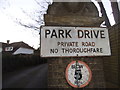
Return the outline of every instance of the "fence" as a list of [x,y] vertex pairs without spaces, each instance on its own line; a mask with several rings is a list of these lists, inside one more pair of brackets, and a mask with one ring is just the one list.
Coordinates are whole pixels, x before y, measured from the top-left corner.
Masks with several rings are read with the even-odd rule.
[[44,63],[45,63],[46,60],[45,59],[41,59],[39,55],[17,55],[15,56],[3,54],[2,57],[2,71],[3,73],[7,72],[12,71],[26,67],[37,65]]

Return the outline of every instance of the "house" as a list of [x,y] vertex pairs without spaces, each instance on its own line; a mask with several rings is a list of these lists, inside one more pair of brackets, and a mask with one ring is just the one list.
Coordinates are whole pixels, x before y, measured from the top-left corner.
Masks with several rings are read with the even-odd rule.
[[34,48],[33,48],[27,44],[22,41],[20,42],[9,43],[9,39],[7,42],[8,43],[2,43],[2,53],[5,54],[3,53],[7,54],[11,54],[13,55],[24,54],[25,55],[34,54]]
[[2,43],[0,41],[0,54],[2,51]]

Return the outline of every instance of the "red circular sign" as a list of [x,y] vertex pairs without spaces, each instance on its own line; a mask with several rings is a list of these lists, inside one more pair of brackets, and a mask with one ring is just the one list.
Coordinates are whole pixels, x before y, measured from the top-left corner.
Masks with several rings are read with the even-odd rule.
[[91,80],[92,74],[90,69],[87,64],[81,61],[73,61],[67,66],[66,71],[66,78],[67,82],[73,87],[78,88],[86,87],[84,86],[88,85]]

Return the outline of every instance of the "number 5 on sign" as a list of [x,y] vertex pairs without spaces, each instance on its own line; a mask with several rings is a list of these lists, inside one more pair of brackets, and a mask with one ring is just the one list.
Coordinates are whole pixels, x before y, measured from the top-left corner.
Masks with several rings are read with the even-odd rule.
[[88,65],[81,61],[73,61],[67,66],[66,71],[66,79],[69,84],[73,87],[76,88],[80,88],[84,87],[89,84],[89,83],[91,80],[92,74],[90,68],[89,69]]

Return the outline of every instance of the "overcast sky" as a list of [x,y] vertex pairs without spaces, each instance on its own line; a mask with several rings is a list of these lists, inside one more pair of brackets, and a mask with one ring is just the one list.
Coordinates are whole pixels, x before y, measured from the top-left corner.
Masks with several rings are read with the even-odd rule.
[[[33,48],[38,48],[40,40],[39,42],[39,31],[37,31],[30,29],[25,28],[16,23],[15,24],[16,18],[21,19],[21,21],[27,24],[29,24],[29,22],[38,26],[39,27],[40,25],[36,23],[32,20],[31,19],[30,17],[35,18],[37,18],[38,14],[34,12],[43,11],[44,14],[47,9],[47,5],[48,4],[43,3],[40,5],[46,6],[44,9],[39,5],[35,2],[35,0],[0,0],[0,42],[7,42],[5,41],[10,40],[10,42],[14,42],[23,41],[31,46],[35,47]],[[107,2],[106,5],[109,9],[109,11],[108,12],[111,18],[110,20],[112,20],[112,24],[114,24],[113,17],[112,19],[112,14],[111,14],[112,12],[110,8],[110,6]],[[45,0],[41,0],[37,0],[37,1],[41,2],[45,2],[46,1]],[[27,12],[29,16],[28,16],[22,12],[25,11]],[[50,2],[53,0],[46,0],[47,1],[51,1]]]
[[[35,12],[40,11],[40,10],[45,12],[47,8],[47,7],[44,9],[39,6],[35,1],[36,0],[0,0],[0,42],[7,42],[5,41],[10,40],[10,42],[14,42],[23,41],[30,45],[31,46],[35,47],[33,48],[38,48],[39,44],[39,31],[37,31],[30,29],[25,28],[16,23],[15,24],[16,18],[23,20],[22,21],[22,22],[27,23],[32,22],[30,23],[35,24],[37,25],[32,19],[25,14],[24,14],[22,10],[26,11],[30,16],[36,18],[37,16],[38,15],[34,14]],[[46,6],[48,5],[44,5],[43,4],[41,5]],[[40,0],[43,1],[45,0]],[[40,26],[39,24],[38,27]]]

